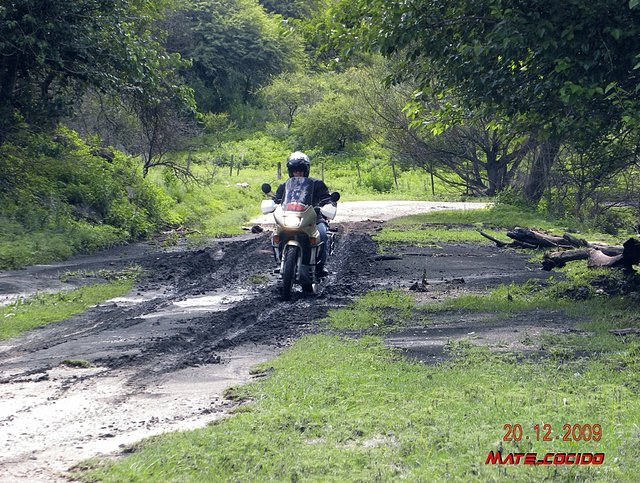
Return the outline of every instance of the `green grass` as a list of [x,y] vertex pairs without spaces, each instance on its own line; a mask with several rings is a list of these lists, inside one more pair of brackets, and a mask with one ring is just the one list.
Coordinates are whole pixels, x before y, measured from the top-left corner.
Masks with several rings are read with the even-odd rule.
[[[468,242],[490,244],[494,243],[481,235],[479,230],[466,228],[443,226],[423,226],[412,228],[408,226],[401,228],[385,228],[372,237],[385,249],[397,243],[406,243],[418,246],[438,246],[439,243],[456,242]],[[499,239],[505,237],[502,233],[491,230],[482,230],[489,235]]]
[[379,329],[397,324],[399,320],[410,318],[411,309],[415,307],[415,300],[400,290],[381,290],[369,292],[345,308],[334,310],[330,310],[327,316],[327,321],[330,327],[337,329],[359,330],[364,329]]
[[[441,311],[507,313],[529,318],[534,310],[556,311],[580,321],[581,329],[594,331],[590,338],[569,334],[532,339],[528,344],[544,346],[547,356],[528,360],[515,353],[494,353],[463,340],[450,342],[446,347],[452,357],[448,362],[430,366],[417,363],[386,347],[378,337],[364,336],[357,339],[323,335],[306,336],[275,360],[259,367],[269,377],[231,391],[231,397],[249,402],[237,408],[235,415],[204,429],[155,437],[135,446],[131,455],[117,460],[86,462],[81,478],[87,481],[262,481],[266,480],[359,481],[406,479],[410,481],[496,481],[507,477],[514,481],[555,480],[634,481],[640,469],[640,343],[637,338],[621,338],[608,333],[609,327],[637,325],[637,310],[624,299],[575,301],[553,297],[553,287],[531,282],[523,286],[502,286],[489,294],[463,296],[444,303],[419,305],[409,295],[399,290],[370,292],[342,310],[330,311],[327,320],[332,329],[367,329],[387,323],[386,328],[421,324],[425,314]],[[537,453],[540,460],[546,452],[605,452],[605,463],[600,466],[496,466],[484,464],[489,451]],[[564,435],[564,424],[602,425],[601,441],[538,441],[534,425],[551,424],[553,438]],[[503,441],[505,424],[520,424],[529,440]]]
[[[639,430],[640,410],[638,365],[614,371],[617,361],[595,359],[572,364],[559,364],[555,361],[529,362],[464,346],[456,348],[459,355],[453,362],[438,366],[426,366],[412,362],[383,347],[379,338],[366,337],[356,340],[318,335],[305,337],[272,363],[273,370],[266,380],[234,390],[235,397],[252,400],[234,416],[202,430],[168,435],[147,440],[125,459],[88,464],[93,470],[83,476],[86,481],[262,481],[266,480],[363,481],[406,479],[410,481],[498,481],[507,470],[510,479],[525,481],[553,478],[563,480],[632,481],[640,470],[640,447]],[[604,452],[607,458],[603,466],[500,467],[484,464],[489,450],[511,452],[555,452]],[[551,423],[555,435],[561,435],[563,424],[601,424],[604,433],[600,442],[535,441],[534,424]],[[501,441],[505,424],[521,424],[530,439],[519,443]]]
[[552,222],[546,219],[540,214],[509,205],[498,204],[489,208],[474,210],[450,210],[434,211],[427,213],[408,216],[395,220],[391,224],[395,226],[418,225],[424,223],[470,224],[477,225],[477,228],[490,227],[513,228],[515,223],[520,226],[543,229],[554,229],[559,227],[558,222]]
[[[29,232],[22,229],[16,229],[10,232],[5,228],[4,233],[0,233],[0,269],[19,268],[23,266],[49,262],[68,258],[77,253],[87,253],[124,243],[129,240],[129,235],[123,231],[108,225],[101,225],[93,226],[86,223],[77,222],[54,230],[38,230]],[[0,223],[7,222],[7,225],[16,225],[0,217]]]
[[389,221],[383,230],[375,234],[374,238],[384,251],[397,243],[408,243],[418,246],[436,246],[440,243],[453,242],[462,242],[494,244],[479,233],[482,231],[493,237],[508,243],[513,241],[506,236],[506,231],[518,226],[543,230],[561,234],[570,230],[579,236],[590,240],[621,245],[627,236],[614,237],[605,234],[589,231],[588,227],[573,223],[545,219],[541,214],[508,205],[500,204],[488,208],[473,210],[444,210],[402,217]]
[[72,290],[64,291],[53,294],[40,294],[30,298],[20,299],[9,305],[0,307],[0,340],[11,338],[38,327],[61,321],[81,312],[98,303],[127,293],[133,287],[133,278],[104,283],[92,284]]

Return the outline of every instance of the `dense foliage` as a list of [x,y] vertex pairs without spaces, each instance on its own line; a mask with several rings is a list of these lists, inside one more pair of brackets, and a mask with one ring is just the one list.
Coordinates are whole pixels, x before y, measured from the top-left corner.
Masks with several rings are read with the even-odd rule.
[[405,59],[403,75],[415,78],[424,91],[446,94],[453,92],[473,106],[498,109],[510,117],[524,116],[526,122],[552,135],[568,134],[585,141],[594,134],[616,133],[621,127],[637,127],[640,109],[636,95],[640,82],[637,71],[640,52],[640,10],[636,4],[609,0],[586,2],[575,0],[567,2],[539,1],[534,4],[517,0],[462,1],[401,1],[362,0],[343,2],[347,27],[339,31],[352,45],[375,49],[387,55],[398,52]]
[[19,127],[20,120],[34,127],[51,127],[63,115],[71,112],[74,102],[89,88],[111,93],[136,92],[151,95],[162,81],[163,65],[170,64],[177,65],[178,60],[167,55],[153,27],[155,22],[172,2],[163,0],[152,2],[137,0],[116,1],[88,0],[70,2],[62,0],[43,2],[35,0],[15,0],[0,7],[0,123],[0,142]]
[[302,63],[302,45],[293,32],[284,26],[280,18],[266,13],[261,6],[251,0],[233,0],[225,2],[195,1],[188,2],[186,7],[176,12],[167,22],[169,32],[168,43],[169,48],[192,60],[192,65],[184,71],[186,78],[194,88],[199,108],[202,112],[227,110],[235,103],[247,103],[256,89],[267,83],[269,76],[298,68]]
[[[32,263],[71,254],[78,251],[85,252],[144,237],[171,221],[171,200],[155,185],[142,179],[136,161],[117,153],[86,143],[72,131],[60,128],[53,136],[26,134],[13,142],[5,142],[0,150],[0,191],[1,221],[0,266],[18,266],[27,262]],[[29,233],[42,233],[42,238],[29,238]]]
[[[597,215],[605,208],[606,192],[619,183],[621,174],[636,171],[640,142],[640,106],[638,102],[640,46],[640,9],[637,1],[617,2],[612,0],[526,3],[518,0],[398,1],[361,0],[340,2],[333,11],[333,28],[328,45],[341,44],[347,53],[364,49],[401,59],[390,78],[396,82],[409,81],[415,85],[415,96],[406,110],[413,120],[412,128],[418,137],[426,137],[419,131],[427,131],[449,144],[441,135],[467,124],[477,125],[479,120],[489,121],[490,131],[528,137],[529,153],[518,182],[515,177],[511,187],[521,192],[528,203],[539,204],[546,196],[548,205],[563,205],[568,197],[575,197],[574,213],[581,217]],[[608,203],[620,200],[619,191]],[[574,183],[567,185],[567,174]]]
[[[597,223],[613,232],[631,226],[638,214],[640,123],[640,105],[637,100],[640,41],[639,2],[526,2],[515,0],[404,1],[356,0],[218,1],[195,0],[84,0],[71,2],[18,0],[0,6],[0,91],[0,216],[6,222],[2,237],[17,246],[21,236],[82,226],[82,233],[99,232],[98,242],[78,242],[74,251],[148,235],[162,225],[181,222],[209,234],[238,229],[261,194],[236,188],[232,180],[249,168],[254,172],[243,181],[272,176],[289,151],[301,149],[312,155],[316,175],[330,175],[330,184],[356,197],[378,195],[419,198],[499,195],[500,199],[544,209],[558,217],[572,216]],[[143,202],[132,193],[157,193]]]

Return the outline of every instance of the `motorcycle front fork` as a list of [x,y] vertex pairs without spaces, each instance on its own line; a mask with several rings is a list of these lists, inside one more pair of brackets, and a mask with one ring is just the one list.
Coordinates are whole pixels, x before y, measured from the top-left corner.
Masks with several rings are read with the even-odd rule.
[[[317,245],[309,248],[311,252],[309,258],[309,263],[307,264],[298,263],[297,275],[295,282],[300,283],[318,283],[317,270],[317,260],[321,244]],[[281,273],[283,258],[279,245],[272,245],[275,261],[280,265],[274,271],[274,273]],[[332,245],[328,243],[327,249],[329,254],[333,251],[329,249]],[[286,245],[285,247],[282,249],[286,249]]]

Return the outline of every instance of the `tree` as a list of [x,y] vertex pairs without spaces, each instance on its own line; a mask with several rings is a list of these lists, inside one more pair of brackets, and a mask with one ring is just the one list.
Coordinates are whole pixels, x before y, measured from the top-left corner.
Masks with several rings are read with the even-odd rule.
[[557,2],[552,0],[542,0],[532,3],[519,0],[393,1],[371,0],[344,1],[334,12],[336,37],[349,49],[361,47],[378,51],[386,55],[399,54],[405,60],[396,77],[415,81],[424,95],[449,96],[461,100],[470,111],[481,112],[489,119],[498,116],[520,126],[522,132],[531,132],[541,148],[532,169],[531,185],[525,191],[535,203],[539,200],[545,180],[542,176],[548,173],[563,142],[584,153],[592,151],[591,147],[611,137],[628,136],[639,138],[640,122],[639,74],[640,36],[640,10],[638,1],[622,2],[607,0]]
[[363,132],[356,117],[353,113],[352,105],[354,101],[346,95],[341,93],[329,93],[322,100],[305,110],[304,115],[299,116],[293,125],[293,129],[300,139],[303,145],[309,147],[317,147],[326,152],[337,152],[345,150],[349,144],[363,140]]
[[286,73],[274,78],[271,83],[261,89],[260,94],[265,105],[271,109],[279,120],[287,124],[288,129],[291,127],[297,114],[314,104],[322,99],[323,95],[329,90],[329,87],[321,76],[314,75],[303,73],[296,73],[292,74]]
[[163,56],[164,52],[152,28],[154,23],[171,2],[167,0],[148,2],[141,0],[125,0],[116,2],[104,0],[63,1],[14,0],[0,7],[0,134],[0,143],[24,121],[35,127],[50,127],[63,115],[71,113],[76,100],[89,88],[112,93],[145,89],[154,84],[153,60]]
[[170,31],[167,45],[170,50],[178,52],[184,57],[192,60],[192,65],[184,71],[185,77],[194,88],[197,103],[201,111],[219,112],[238,102],[248,102],[259,87],[266,84],[271,76],[298,68],[303,62],[303,49],[301,43],[290,29],[285,29],[280,18],[267,14],[261,6],[252,0],[231,0],[225,2],[191,1],[185,9],[175,14],[167,24]]
[[[501,110],[510,117],[522,115],[549,131],[576,135],[586,127],[600,129],[612,122],[629,122],[621,118],[626,114],[637,119],[639,105],[635,95],[640,79],[636,70],[640,48],[640,9],[612,0],[554,2],[550,0],[543,0],[533,3],[516,0],[403,1],[361,0],[351,3],[350,13],[363,19],[364,30],[342,31],[343,37],[351,36],[352,42],[363,42],[385,54],[401,52],[406,60],[405,67],[418,68],[413,75],[425,90],[453,91],[469,102],[478,105],[484,103]],[[433,85],[432,68],[438,72],[437,85]],[[572,127],[570,121],[581,121],[581,128]]]
[[326,1],[322,0],[260,0],[260,4],[262,4],[267,11],[281,15],[286,18],[290,18],[303,19],[312,17],[314,13],[320,11],[325,5]]
[[456,115],[458,122],[454,125],[443,124],[440,112],[450,103],[457,103],[455,99],[442,99],[438,101],[430,101],[420,98],[413,104],[414,108],[408,117],[405,107],[414,96],[415,88],[406,82],[385,86],[382,81],[389,73],[391,65],[380,63],[371,69],[362,69],[355,79],[360,87],[359,105],[367,107],[358,110],[358,115],[367,121],[370,133],[382,146],[390,149],[401,163],[410,166],[418,166],[451,185],[463,187],[475,194],[494,195],[510,186],[522,162],[535,145],[530,136],[522,135],[505,121],[498,123],[458,108]]

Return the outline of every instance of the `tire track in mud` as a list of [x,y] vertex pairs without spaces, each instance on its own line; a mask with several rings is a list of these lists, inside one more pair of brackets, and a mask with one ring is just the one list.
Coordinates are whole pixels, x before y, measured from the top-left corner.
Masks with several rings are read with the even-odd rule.
[[[157,337],[144,347],[141,353],[134,356],[136,365],[143,364],[148,365],[152,374],[160,374],[186,367],[222,361],[225,352],[246,344],[265,344],[280,348],[288,345],[300,335],[317,330],[317,322],[326,316],[329,309],[343,306],[353,297],[371,288],[371,285],[358,280],[358,273],[363,262],[375,254],[375,245],[369,237],[360,233],[344,233],[328,266],[335,270],[321,296],[309,296],[297,291],[291,302],[281,302],[278,297],[274,277],[267,286],[262,285],[244,300],[223,311],[216,311],[182,321],[184,327],[171,335]],[[244,254],[236,255],[248,248],[259,250],[253,244],[234,251],[235,255],[225,257],[226,262],[216,270],[214,275],[204,271],[203,280],[196,284],[192,281],[188,283],[188,292],[200,294],[220,287],[220,279],[230,277],[229,269],[237,266]],[[246,287],[246,276],[264,270],[264,266],[275,267],[270,252],[267,260],[262,260],[258,267],[251,263],[236,275],[241,287]],[[111,367],[127,366],[134,363],[129,357],[119,359],[109,358],[96,361]],[[269,244],[266,238],[258,240],[260,245]],[[148,377],[146,370],[141,377]]]

